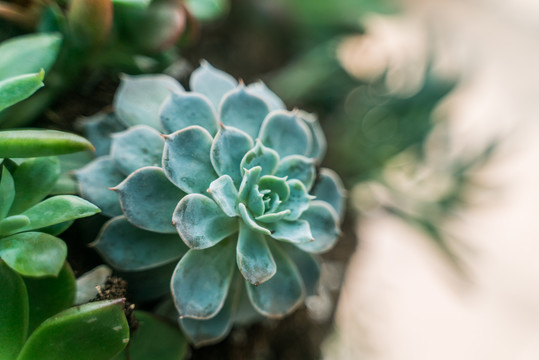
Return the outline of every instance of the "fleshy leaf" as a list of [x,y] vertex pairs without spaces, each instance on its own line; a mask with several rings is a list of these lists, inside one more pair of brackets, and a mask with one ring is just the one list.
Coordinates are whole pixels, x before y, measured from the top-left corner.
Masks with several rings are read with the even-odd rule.
[[103,214],[112,217],[117,216],[122,214],[122,212],[117,194],[109,188],[114,187],[124,180],[124,176],[115,166],[112,160],[109,156],[104,156],[95,160],[83,168],[75,172],[80,188],[80,194],[91,202],[97,205],[102,210]]
[[171,93],[183,91],[183,87],[172,77],[165,75],[143,75],[131,76],[125,74],[114,98],[114,105],[115,111],[118,116],[127,126],[142,125],[142,124],[150,126],[161,131],[161,125],[159,117],[159,111],[162,104]]
[[[29,97],[39,89],[44,86],[43,80],[44,76],[44,70],[38,73],[20,75],[0,81],[0,111],[1,111]],[[5,147],[0,141],[0,156],[5,157],[14,157],[13,153],[5,152]]]
[[76,294],[74,302],[76,304],[80,304],[88,302],[92,299],[97,295],[97,290],[96,286],[103,286],[108,278],[112,275],[112,270],[108,265],[102,264],[83,274],[76,279]]
[[275,223],[271,223],[267,225],[271,232],[271,237],[277,240],[289,242],[296,244],[301,244],[311,242],[313,241],[313,237],[310,229],[309,224],[306,220],[302,220],[290,221],[283,220]]
[[236,87],[237,82],[233,77],[226,73],[215,68],[206,61],[201,61],[201,66],[194,71],[193,72],[190,79],[190,87],[192,91],[200,93],[206,96],[212,103],[215,109],[218,109],[222,98],[228,92]]
[[129,223],[123,216],[119,216],[108,221],[103,227],[96,241],[92,244],[109,264],[115,268],[124,271],[139,271],[157,267],[178,259],[187,251],[187,247],[183,243],[177,234],[161,234],[140,229]]
[[200,94],[188,92],[175,92],[166,100],[161,109],[160,118],[165,133],[169,134],[193,125],[197,125],[203,127],[213,136],[217,133],[219,127],[215,110],[209,100],[204,96]]
[[311,202],[310,207],[304,212],[300,218],[309,222],[314,241],[296,245],[302,250],[313,253],[321,253],[330,250],[336,242],[340,234],[338,216],[335,210],[327,202],[315,200]]
[[28,277],[23,277],[28,294],[29,306],[29,334],[43,322],[48,318],[72,306],[74,301],[76,287],[75,278],[72,269],[66,262],[57,277],[50,276],[34,278]]
[[284,218],[287,220],[297,220],[300,216],[309,206],[309,202],[313,197],[308,194],[304,184],[300,181],[296,179],[292,179],[287,181],[290,191],[290,195],[287,201],[280,204],[278,211],[288,210],[291,212]]
[[84,360],[109,359],[124,349],[129,339],[129,328],[124,312],[124,299],[117,299],[89,303],[68,309],[48,319],[40,325],[28,339],[16,360],[54,360],[58,359],[67,360]]
[[154,300],[165,295],[170,294],[170,282],[172,274],[178,262],[176,259],[168,263],[151,269],[136,271],[118,271],[117,274],[125,280],[126,280],[129,285],[127,291],[128,298],[136,302],[141,302]]
[[14,215],[3,219],[0,222],[0,236],[5,235],[16,233],[18,229],[24,228],[26,226],[30,224],[30,220],[27,216],[23,215]]
[[257,285],[261,284],[270,279],[276,273],[276,265],[266,241],[265,236],[258,232],[253,231],[242,222],[240,228],[237,246],[236,259],[238,267],[244,278],[252,284]]
[[261,98],[265,101],[271,111],[278,110],[286,110],[286,106],[282,100],[273,92],[261,81],[256,82],[251,84],[246,87],[248,92]]
[[28,307],[28,299],[25,285],[21,277],[0,259],[0,307],[1,311],[0,332],[0,358],[7,360],[15,360],[26,339],[28,327],[29,312]]
[[283,210],[278,212],[272,213],[267,213],[256,217],[255,220],[265,223],[272,223],[277,222],[288,217],[289,216],[291,211],[289,210]]
[[14,235],[0,239],[0,258],[6,262],[10,267],[22,275],[27,276],[57,276],[63,266],[67,253],[67,248],[64,242],[57,238],[49,234],[34,232],[27,232]]
[[313,190],[313,194],[316,196],[317,200],[325,201],[333,207],[339,216],[339,218],[342,222],[344,216],[346,191],[339,176],[332,170],[327,168],[321,168],[319,177]]
[[9,157],[14,158],[39,157],[59,155],[94,149],[91,143],[83,137],[70,133],[53,130],[47,130],[43,129],[35,130],[24,129],[18,130],[0,131],[0,157],[5,158]]
[[227,216],[231,217],[238,216],[238,211],[237,206],[239,202],[239,196],[238,192],[235,187],[231,177],[227,175],[223,175],[211,183],[208,191],[214,200],[219,206]]
[[277,271],[271,279],[262,284],[256,286],[246,282],[247,291],[250,299],[255,308],[261,313],[269,317],[282,317],[292,312],[304,300],[305,292],[302,281],[294,264],[283,251],[272,243],[271,249],[276,265]]
[[270,230],[269,230],[262,226],[257,223],[249,212],[249,211],[243,203],[239,203],[238,207],[240,215],[242,219],[244,224],[254,231],[265,235],[270,235]]
[[246,203],[248,203],[252,190],[257,184],[260,178],[261,170],[262,170],[260,166],[256,166],[246,170],[244,175],[240,186],[239,191],[240,200]]
[[309,129],[306,124],[293,113],[284,111],[274,111],[267,116],[262,124],[259,137],[263,144],[275,150],[281,158],[294,154],[305,155],[312,145],[312,141]]
[[127,220],[136,226],[143,229],[160,233],[172,233],[176,234],[176,230],[172,222],[172,215],[178,203],[186,194],[168,180],[162,169],[158,167],[144,167],[132,173],[116,188],[118,192],[121,205]]
[[277,167],[279,160],[279,156],[276,151],[264,146],[261,142],[257,139],[254,147],[250,151],[246,153],[241,162],[241,172],[243,176],[245,170],[248,170],[256,166],[260,166],[262,170],[261,171],[261,176],[273,174]]
[[60,165],[57,157],[41,157],[39,158],[29,159],[20,164],[12,175],[15,185],[15,198],[8,214],[13,215],[18,214],[36,204],[48,195],[60,175]]
[[12,205],[15,195],[15,186],[13,178],[7,167],[3,166],[1,167],[0,188],[0,220],[6,217]]
[[179,262],[172,276],[171,286],[175,304],[179,312],[180,316],[198,319],[208,319],[216,315],[223,306],[230,286],[234,271],[234,260],[235,242],[230,238],[212,247],[202,250],[189,250],[185,256]]
[[296,179],[302,182],[305,186],[307,190],[310,190],[313,184],[316,177],[316,171],[315,164],[313,159],[298,155],[293,155],[286,157],[281,160],[275,173],[275,176],[286,176],[290,179]]
[[308,127],[311,135],[312,141],[311,147],[306,155],[311,158],[316,158],[320,164],[326,152],[327,148],[327,144],[325,136],[316,116],[316,115],[308,113],[304,111],[299,111],[299,116],[305,123]]
[[306,292],[306,296],[316,295],[318,285],[320,278],[320,267],[318,261],[313,255],[299,249],[295,246],[286,244],[281,244],[283,249],[294,263],[296,266],[301,276]]
[[173,221],[182,239],[190,248],[197,249],[203,249],[211,247],[233,233],[237,231],[239,221],[235,218],[228,217],[214,201],[207,197],[199,194],[189,194],[182,199],[175,210],[173,216]]
[[85,166],[95,159],[95,155],[88,151],[86,152],[80,152],[72,154],[67,154],[58,156],[61,172],[60,176],[48,195],[71,194],[76,194],[79,190],[77,181],[74,175],[75,171]]
[[205,193],[210,183],[218,177],[213,168],[210,157],[210,151],[213,139],[209,133],[203,128],[199,126],[191,126],[167,136],[163,156],[163,167],[167,176],[174,184],[187,193]]
[[242,180],[241,163],[244,156],[253,146],[253,142],[249,136],[244,132],[233,127],[226,126],[222,126],[214,139],[211,149],[211,161],[214,168],[218,175],[229,175],[232,179],[235,185],[239,186]]
[[267,175],[262,177],[261,177],[258,183],[259,191],[268,190],[278,195],[281,201],[286,201],[290,194],[290,190],[285,177],[279,177],[271,175]]
[[138,169],[147,166],[160,166],[161,164],[164,145],[164,140],[159,132],[149,126],[143,125],[139,125],[130,128],[125,131],[112,135],[111,156],[118,169],[126,175],[128,175]]
[[242,130],[253,139],[257,139],[261,125],[269,111],[268,105],[259,97],[248,92],[242,84],[239,87],[232,91],[228,92],[222,101],[220,109],[220,119],[223,124]]
[[112,141],[111,136],[114,133],[122,131],[126,129],[125,125],[121,123],[114,113],[105,113],[101,112],[94,115],[78,119],[76,125],[83,129],[84,135],[94,146],[96,150],[95,151],[96,156],[103,156],[109,154]]

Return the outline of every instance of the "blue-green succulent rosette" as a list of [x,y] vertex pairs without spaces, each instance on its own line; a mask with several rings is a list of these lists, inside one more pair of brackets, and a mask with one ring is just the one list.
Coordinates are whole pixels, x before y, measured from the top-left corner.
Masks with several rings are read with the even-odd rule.
[[[325,152],[325,138],[315,117],[302,111],[287,111],[282,101],[261,82],[245,86],[230,76],[204,62],[190,77],[190,91],[185,91],[174,79],[161,75],[124,78],[115,98],[115,113],[89,123],[87,128],[102,149],[102,155],[77,173],[83,195],[102,207],[104,213],[113,217],[102,230],[94,246],[112,266],[121,271],[151,274],[137,277],[143,281],[169,281],[174,303],[178,311],[180,325],[193,343],[199,345],[219,341],[250,307],[263,316],[277,318],[289,314],[301,304],[306,296],[314,293],[320,272],[315,255],[331,249],[340,235],[339,227],[344,209],[344,191],[339,177],[331,170],[317,167]],[[116,133],[119,124],[126,129]]]

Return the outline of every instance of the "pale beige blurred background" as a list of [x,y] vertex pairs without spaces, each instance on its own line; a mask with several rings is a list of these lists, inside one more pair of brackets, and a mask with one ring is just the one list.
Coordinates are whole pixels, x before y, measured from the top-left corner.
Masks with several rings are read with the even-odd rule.
[[[422,61],[428,43],[436,49],[439,74],[458,74],[462,81],[436,112],[441,115],[429,142],[426,161],[414,165],[414,172],[400,165],[386,169],[387,180],[406,196],[436,201],[436,193],[444,183],[444,164],[476,154],[496,138],[499,142],[497,150],[485,165],[473,170],[471,180],[481,186],[467,193],[467,206],[443,219],[442,231],[454,240],[453,246],[462,261],[465,276],[459,275],[423,232],[383,210],[383,206],[395,201],[381,184],[361,184],[350,192],[351,201],[360,212],[357,231],[360,244],[347,271],[338,309],[335,332],[324,344],[324,359],[413,360],[539,360],[539,0],[443,0],[437,1],[407,0],[404,14],[388,17],[373,17],[365,20],[368,25],[368,42],[350,38],[341,45],[339,53],[343,66],[351,73],[361,78],[375,76],[385,65],[391,69],[387,85],[398,91],[412,91],[425,65]],[[446,136],[449,142],[442,145],[440,140]]]

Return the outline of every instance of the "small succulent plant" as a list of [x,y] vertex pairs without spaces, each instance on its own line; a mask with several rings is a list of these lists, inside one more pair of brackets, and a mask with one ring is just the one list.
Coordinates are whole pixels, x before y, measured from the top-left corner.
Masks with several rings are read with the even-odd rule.
[[[88,131],[105,154],[110,147],[110,155],[101,156],[77,173],[82,194],[102,207],[104,213],[114,217],[104,227],[94,246],[112,266],[123,271],[147,271],[168,265],[173,270],[170,283],[173,299],[180,316],[180,325],[191,340],[198,345],[214,342],[226,335],[235,321],[240,321],[247,307],[266,317],[282,317],[297,308],[308,294],[314,293],[319,271],[315,254],[329,250],[337,240],[344,205],[341,181],[332,170],[315,168],[325,154],[325,138],[315,116],[301,111],[286,111],[283,102],[261,82],[246,86],[204,62],[190,78],[191,92],[186,91],[173,79],[160,75],[125,78],[115,97],[115,115],[100,116],[99,120],[87,124]],[[115,118],[127,129],[113,134],[109,143],[104,129],[116,129]]]

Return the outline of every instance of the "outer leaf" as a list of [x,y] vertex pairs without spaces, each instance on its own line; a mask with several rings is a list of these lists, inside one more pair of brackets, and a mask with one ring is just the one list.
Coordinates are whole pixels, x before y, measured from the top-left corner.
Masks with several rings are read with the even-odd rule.
[[270,247],[277,267],[277,273],[269,280],[262,284],[255,286],[246,282],[247,291],[250,299],[255,308],[261,313],[269,317],[282,317],[292,312],[304,300],[305,292],[302,281],[294,264],[281,249],[274,245]]
[[44,86],[43,82],[44,72],[42,69],[40,73],[20,75],[0,81],[0,111],[29,97],[40,88]]
[[208,319],[214,317],[223,306],[231,283],[234,271],[234,241],[228,239],[210,248],[202,250],[189,250],[179,263],[174,271],[171,282],[171,287],[176,307],[181,316],[198,319]]
[[271,230],[271,237],[278,240],[289,242],[296,244],[301,244],[310,242],[314,241],[311,232],[310,227],[308,222],[304,220],[290,221],[283,220],[276,223],[266,224]]
[[299,249],[295,246],[286,244],[281,244],[282,247],[296,266],[301,276],[306,292],[306,296],[316,295],[318,285],[320,278],[320,267],[318,261],[313,255]]
[[262,81],[258,81],[247,86],[247,90],[248,92],[261,98],[265,101],[271,111],[276,110],[286,110],[286,106],[282,100],[265,85]]
[[220,119],[223,124],[240,129],[249,135],[253,139],[257,138],[260,130],[261,125],[269,111],[268,105],[260,98],[247,92],[244,86],[240,85],[238,88],[227,93],[223,99],[220,109]]
[[235,185],[239,186],[242,180],[242,176],[240,164],[244,156],[253,146],[253,142],[249,136],[244,132],[233,127],[222,126],[214,139],[211,149],[211,162],[218,175],[229,175],[232,179]]
[[160,166],[161,164],[164,145],[164,140],[159,132],[149,126],[143,125],[140,125],[129,128],[128,130],[112,135],[111,156],[118,169],[126,175],[128,175],[138,169],[147,166]]
[[241,202],[238,206],[239,212],[244,224],[248,227],[253,231],[260,233],[260,234],[269,235],[271,234],[270,230],[269,230],[256,222],[253,217],[247,209],[245,205]]
[[317,200],[321,200],[326,202],[332,206],[338,214],[341,221],[343,220],[345,209],[345,203],[346,191],[339,176],[332,170],[327,168],[321,168],[319,177],[313,190],[313,194],[316,196]]
[[206,61],[201,61],[201,66],[192,73],[190,80],[190,87],[192,91],[200,93],[206,96],[213,105],[215,109],[218,109],[222,98],[229,91],[235,88],[238,82],[233,77],[226,73],[215,68]]
[[165,133],[169,134],[193,125],[197,125],[203,127],[213,136],[217,133],[219,127],[215,110],[209,100],[204,96],[200,94],[187,92],[174,92],[164,103],[160,112],[160,119]]
[[86,150],[92,150],[94,149],[90,142],[82,137],[70,133],[53,130],[25,130],[18,130],[0,131],[0,157],[6,158],[9,157],[16,158],[37,157],[66,154]]
[[51,33],[45,34],[34,34],[15,37],[0,44],[0,52],[2,55],[2,61],[0,64],[0,80],[19,75],[38,72],[42,69],[48,70],[54,63],[61,45],[62,37],[59,33]]
[[101,112],[91,116],[82,118],[77,120],[77,124],[83,129],[84,135],[95,147],[95,153],[98,157],[106,155],[110,153],[110,147],[112,142],[111,135],[114,133],[122,131],[126,129],[126,126],[122,123],[120,121],[114,113],[105,113]]
[[186,194],[168,180],[162,169],[158,167],[144,167],[134,172],[130,175],[116,188],[119,194],[120,202],[124,213],[128,221],[140,228],[151,231],[162,233],[172,233],[176,234],[176,230],[172,222],[172,215],[178,203]]
[[240,165],[242,176],[245,171],[257,166],[261,166],[261,176],[273,174],[277,167],[279,160],[279,156],[276,151],[264,146],[257,138],[254,148],[247,152],[243,158]]
[[28,299],[26,289],[22,278],[0,259],[0,354],[0,358],[4,360],[14,360],[22,347],[26,339],[28,326]]
[[38,327],[26,342],[17,360],[54,360],[58,359],[67,360],[84,360],[109,359],[124,349],[129,339],[129,328],[123,310],[123,299],[89,303],[68,309],[48,319]]
[[191,126],[167,136],[163,156],[163,167],[167,176],[174,184],[187,193],[205,193],[210,183],[218,177],[213,168],[210,157],[210,151],[213,140],[211,136],[204,128],[197,126]]
[[2,171],[0,179],[0,219],[6,217],[12,205],[15,195],[15,186],[13,178],[11,174],[5,166],[1,166]]
[[120,215],[122,212],[117,194],[109,188],[114,187],[124,180],[123,174],[118,171],[110,157],[105,156],[95,160],[83,168],[75,172],[80,188],[80,193],[82,196],[98,206],[102,210],[103,214],[111,217]]
[[30,224],[22,228],[16,230],[16,232],[33,230],[42,228],[67,221],[90,216],[100,212],[99,208],[87,201],[79,197],[72,195],[58,195],[47,199],[27,210],[21,214],[27,216],[30,220]]
[[19,165],[13,174],[13,178],[15,185],[15,197],[8,215],[19,214],[37,203],[47,196],[54,186],[60,175],[60,165],[57,157],[40,157],[42,158],[28,159]]
[[313,159],[298,155],[291,155],[281,160],[275,173],[275,176],[279,176],[283,177],[286,176],[290,179],[296,179],[302,182],[305,186],[307,190],[310,190],[313,184],[316,177],[316,173],[315,164]]
[[28,294],[30,315],[29,318],[29,333],[31,334],[35,328],[48,318],[72,306],[74,302],[76,287],[75,278],[72,270],[67,261],[56,278],[51,276],[35,278],[25,277],[24,280]]
[[57,276],[63,266],[67,253],[67,248],[64,242],[57,238],[49,234],[34,232],[27,232],[14,235],[0,239],[0,258],[13,269],[22,275],[29,276]]
[[146,360],[150,359],[169,360],[180,360],[185,358],[188,349],[188,345],[182,333],[175,327],[152,314],[142,311],[135,311],[135,317],[137,318],[139,326],[131,335],[131,339],[129,343],[129,347],[111,360]]
[[234,185],[231,177],[227,175],[223,175],[211,183],[208,191],[214,200],[219,206],[227,216],[232,217],[239,215],[237,206],[239,202],[239,194]]
[[282,111],[274,111],[268,115],[262,124],[260,131],[259,137],[263,144],[277,151],[281,158],[294,154],[305,155],[312,146],[312,141],[309,129],[306,124],[293,113]]
[[302,250],[313,253],[321,253],[327,251],[333,247],[337,240],[340,234],[338,216],[334,209],[327,203],[323,201],[313,201],[310,206],[302,215],[300,219],[308,221],[313,235],[314,241],[296,245]]
[[16,233],[20,229],[21,229],[30,224],[30,220],[27,216],[21,215],[14,215],[4,219],[0,221],[0,236],[5,235]]
[[158,267],[169,263],[182,257],[186,253],[187,249],[177,234],[160,234],[143,230],[133,226],[123,216],[119,216],[108,221],[103,227],[96,241],[92,243],[105,260],[115,268],[124,271],[139,271]]
[[237,246],[236,258],[238,267],[244,278],[254,285],[258,285],[270,279],[276,272],[276,265],[265,239],[264,235],[258,232],[254,232],[244,224],[240,224],[240,228]]
[[153,268],[147,270],[135,271],[118,272],[118,275],[127,281],[129,285],[127,290],[129,299],[131,299],[136,302],[140,302],[154,300],[159,297],[170,294],[170,280],[173,272],[178,262],[177,260],[174,260],[169,263]]
[[308,113],[303,111],[299,111],[299,116],[305,123],[309,128],[312,140],[312,144],[306,156],[317,159],[320,164],[326,152],[327,148],[327,144],[325,136],[316,116],[313,114]]
[[81,152],[72,154],[68,154],[57,156],[60,162],[61,174],[54,186],[49,195],[70,194],[74,194],[78,193],[78,183],[74,175],[75,171],[85,166],[95,159],[95,155],[88,151],[86,152]]
[[228,236],[237,231],[238,227],[238,223],[237,219],[228,217],[214,201],[205,196],[198,194],[189,194],[180,201],[173,214],[173,221],[179,234],[183,240],[190,248],[197,249],[204,249],[213,246]]
[[183,91],[183,87],[172,77],[165,75],[147,75],[129,76],[125,75],[116,93],[114,100],[114,105],[115,111],[118,116],[126,125],[131,126],[142,124],[150,126],[161,131],[161,125],[159,117],[159,110],[162,104],[169,95],[173,92]]

